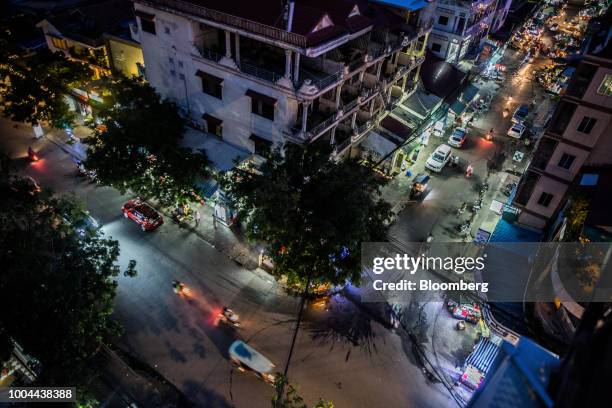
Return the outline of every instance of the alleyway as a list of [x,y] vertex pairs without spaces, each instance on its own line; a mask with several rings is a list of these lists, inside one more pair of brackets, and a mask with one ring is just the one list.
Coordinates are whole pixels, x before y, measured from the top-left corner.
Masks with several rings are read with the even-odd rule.
[[[491,80],[477,80],[474,84],[481,89],[480,93],[493,95],[490,109],[471,124],[467,140],[462,148],[453,148],[453,154],[460,157],[460,165],[455,169],[447,165],[440,173],[431,173],[423,167],[429,155],[438,145],[445,143],[453,128],[447,128],[444,137],[430,137],[429,144],[420,152],[418,160],[411,169],[412,177],[401,174],[395,177],[386,188],[385,197],[391,201],[398,214],[397,218],[390,231],[391,237],[403,243],[423,241],[430,233],[437,242],[471,241],[478,228],[492,232],[500,215],[488,209],[494,199],[505,204],[509,198],[501,192],[507,184],[517,180],[529,161],[534,143],[527,146],[524,141],[510,138],[505,134],[511,125],[511,116],[519,105],[535,103],[535,110],[529,114],[535,124],[531,129],[532,139],[540,130],[537,122],[547,115],[552,105],[548,94],[530,79],[535,69],[546,62],[542,58],[530,64],[522,64],[523,55],[508,49],[500,62],[506,66],[506,80],[500,85]],[[413,176],[423,172],[432,174],[428,192],[422,201],[409,201],[408,196]],[[483,199],[482,209],[475,214],[471,210],[472,204],[479,198],[480,184],[486,181],[490,186]],[[472,219],[469,234],[459,234],[456,227],[468,219]],[[464,172],[468,163],[474,167],[474,175],[468,179]],[[488,142],[483,136],[494,128],[494,139]],[[461,214],[456,213],[463,203],[467,204],[466,210]],[[524,154],[520,161],[512,160],[517,152]],[[502,163],[496,170],[494,162]],[[505,109],[510,113],[504,116]]]

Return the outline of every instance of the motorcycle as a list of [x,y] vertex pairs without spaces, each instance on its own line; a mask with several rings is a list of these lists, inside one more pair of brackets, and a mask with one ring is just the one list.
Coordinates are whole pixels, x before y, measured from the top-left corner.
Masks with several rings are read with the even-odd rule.
[[464,234],[469,231],[470,227],[470,223],[468,222],[466,222],[457,226],[457,230],[460,234]]
[[219,320],[236,327],[240,327],[239,316],[236,314],[230,309],[226,307],[225,307],[222,313],[217,316],[221,319]]
[[504,195],[509,196],[513,193],[512,192],[516,187],[516,183],[514,182],[512,183],[508,183],[505,187],[503,193]]
[[30,147],[28,149],[28,157],[31,162],[36,162],[40,159],[39,158],[36,152]]
[[172,284],[174,292],[180,295],[189,295],[191,291],[190,290],[187,286],[177,280],[173,280]]
[[467,207],[467,203],[464,202],[457,210],[457,215],[461,215],[466,209]]

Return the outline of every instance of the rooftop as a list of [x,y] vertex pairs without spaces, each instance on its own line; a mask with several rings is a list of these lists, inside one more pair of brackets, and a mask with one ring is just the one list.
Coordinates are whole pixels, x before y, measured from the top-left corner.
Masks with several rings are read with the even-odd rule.
[[444,99],[451,95],[454,91],[458,89],[466,78],[467,74],[463,72],[449,63],[437,57],[430,53],[428,53],[420,69],[420,76],[426,90]]
[[91,3],[67,10],[47,18],[50,23],[66,36],[93,46],[98,46],[104,34],[111,34],[119,36],[123,36],[129,30],[128,23],[134,20],[133,3],[129,0],[105,0]]

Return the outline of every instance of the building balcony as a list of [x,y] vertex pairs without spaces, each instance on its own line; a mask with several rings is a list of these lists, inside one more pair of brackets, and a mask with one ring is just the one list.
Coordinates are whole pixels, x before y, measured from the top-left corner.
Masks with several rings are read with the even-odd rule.
[[241,29],[249,32],[258,34],[271,39],[281,41],[285,43],[304,48],[307,46],[307,40],[305,36],[290,32],[253,21],[214,10],[208,8],[201,5],[197,5],[190,2],[178,0],[137,0],[137,2],[162,10],[177,11]]

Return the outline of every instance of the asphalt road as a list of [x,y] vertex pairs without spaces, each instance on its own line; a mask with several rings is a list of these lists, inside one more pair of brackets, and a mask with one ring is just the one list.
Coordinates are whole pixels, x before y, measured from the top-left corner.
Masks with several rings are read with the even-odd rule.
[[[297,299],[286,296],[268,274],[245,270],[196,236],[181,229],[169,220],[155,232],[145,233],[134,223],[123,218],[120,207],[127,198],[113,189],[93,184],[77,176],[72,159],[61,148],[45,139],[34,142],[30,128],[0,118],[0,145],[14,157],[20,170],[38,180],[42,186],[63,193],[74,193],[85,201],[92,215],[102,223],[104,233],[120,242],[122,267],[131,259],[137,260],[138,277],[134,278],[120,276],[114,316],[125,326],[125,334],[117,341],[121,346],[144,360],[171,381],[199,406],[214,407],[269,407],[273,388],[252,375],[233,371],[228,360],[227,349],[234,339],[243,339],[271,360],[281,372],[286,358],[297,313]],[[310,405],[320,398],[333,401],[336,407],[442,407],[455,405],[446,389],[440,384],[429,383],[415,362],[405,334],[391,331],[373,317],[367,306],[349,301],[338,295],[330,303],[329,310],[309,308],[298,339],[289,376],[290,380],[300,386],[300,392]],[[228,305],[240,315],[243,327],[236,329],[217,324],[216,317],[223,305]],[[192,297],[179,297],[170,286],[174,278],[186,283],[192,290]],[[26,162],[26,149],[31,143],[42,159],[33,165]]]
[[[491,81],[482,82],[475,84],[484,92],[494,95],[490,108],[469,127],[469,134],[464,146],[458,149],[453,147],[453,154],[459,156],[463,165],[459,168],[452,168],[447,165],[439,174],[424,169],[424,163],[431,152],[439,145],[446,142],[446,138],[430,137],[429,144],[420,154],[417,162],[412,169],[414,174],[422,172],[431,174],[428,193],[423,201],[409,202],[400,213],[390,232],[391,236],[401,242],[421,242],[431,233],[436,241],[441,242],[461,241],[463,237],[456,232],[456,227],[471,216],[469,208],[478,198],[480,183],[487,179],[491,189],[499,189],[506,179],[503,172],[516,166],[515,170],[520,171],[526,166],[531,149],[515,139],[510,138],[505,134],[511,125],[511,116],[520,104],[531,104],[535,96],[538,106],[549,106],[541,102],[546,98],[543,89],[531,79],[532,71],[546,62],[542,57],[531,64],[521,64],[522,55],[508,48],[502,61],[507,67],[505,82],[498,86]],[[498,152],[502,152],[509,158],[518,150],[526,154],[522,162],[508,165],[508,159],[502,171],[490,171],[486,163]],[[393,180],[392,188],[402,188],[409,192],[410,180]],[[469,179],[465,177],[464,168],[470,162],[474,169],[473,176]],[[486,141],[483,137],[490,129],[494,129],[494,141]],[[468,209],[459,217],[456,212],[463,203],[467,203]],[[472,235],[478,227],[478,218],[472,225]],[[487,206],[483,206],[480,216],[490,211]],[[507,107],[509,113],[505,118],[503,112]],[[399,174],[396,178],[409,178]]]

